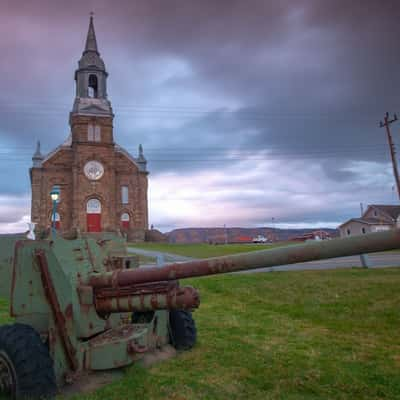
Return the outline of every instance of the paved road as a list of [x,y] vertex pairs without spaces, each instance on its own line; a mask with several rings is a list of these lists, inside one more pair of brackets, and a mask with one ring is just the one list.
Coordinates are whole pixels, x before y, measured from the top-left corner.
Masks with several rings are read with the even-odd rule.
[[[277,271],[290,271],[311,269],[315,270],[324,269],[349,268],[354,267],[361,267],[360,256],[351,256],[349,257],[343,257],[326,260],[315,261],[304,263],[265,268],[260,268],[256,270],[247,271],[243,271],[240,273],[268,272]],[[376,253],[368,255],[368,262],[371,268],[396,267],[400,267],[400,253],[388,253]],[[150,257],[158,258],[163,256],[164,262],[183,261],[195,260],[193,258],[155,251],[146,250],[130,247],[128,251]]]
[[129,252],[145,256],[147,257],[160,258],[160,257],[164,259],[164,262],[180,261],[184,261],[193,260],[193,258],[174,254],[157,251],[145,250],[143,249],[130,246],[128,249]]

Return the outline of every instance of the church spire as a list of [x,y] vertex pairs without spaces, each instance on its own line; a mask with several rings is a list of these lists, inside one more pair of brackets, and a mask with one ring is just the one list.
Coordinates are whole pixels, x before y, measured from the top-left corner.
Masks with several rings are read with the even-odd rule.
[[93,13],[91,13],[84,51],[78,63],[78,68],[75,72],[76,90],[76,95],[72,112],[74,114],[79,114],[105,116],[113,116],[111,105],[107,98],[107,80],[108,74],[104,63],[98,50],[96,37],[93,20]]
[[91,12],[89,26],[87,35],[85,48],[84,53],[89,51],[93,51],[97,53],[98,53],[97,43],[94,26],[93,19],[93,12]]
[[40,145],[40,141],[37,141],[36,150],[32,158],[34,168],[39,168],[42,166],[42,162],[44,158],[44,157],[41,152]]

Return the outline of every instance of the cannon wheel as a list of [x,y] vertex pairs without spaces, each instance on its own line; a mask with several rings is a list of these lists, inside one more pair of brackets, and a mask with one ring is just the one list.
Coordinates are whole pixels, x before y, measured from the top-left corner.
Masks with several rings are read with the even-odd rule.
[[56,395],[57,389],[55,376],[53,368],[53,363],[47,347],[42,341],[38,333],[30,326],[22,324],[15,324],[0,327],[0,393],[4,393],[14,399],[36,398],[47,399],[53,398]]
[[191,312],[186,311],[182,310],[172,310],[169,314],[170,335],[173,346],[178,350],[189,350],[195,345],[197,337],[197,331],[194,319]]

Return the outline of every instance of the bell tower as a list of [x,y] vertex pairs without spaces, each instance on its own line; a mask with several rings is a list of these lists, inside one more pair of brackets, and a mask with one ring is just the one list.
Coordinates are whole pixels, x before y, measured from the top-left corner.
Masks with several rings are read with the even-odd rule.
[[110,101],[107,98],[107,80],[108,74],[106,70],[104,62],[100,56],[98,49],[93,20],[93,16],[91,14],[85,47],[81,58],[78,63],[78,68],[75,72],[76,94],[72,111],[70,114],[70,121],[72,136],[72,143],[85,143],[90,142],[100,144],[113,144],[112,122],[114,117]]

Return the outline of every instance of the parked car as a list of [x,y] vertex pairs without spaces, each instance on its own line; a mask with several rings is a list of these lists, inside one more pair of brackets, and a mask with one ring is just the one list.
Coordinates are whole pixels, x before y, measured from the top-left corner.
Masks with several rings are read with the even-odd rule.
[[268,240],[265,236],[261,235],[258,235],[252,239],[253,243],[267,243],[268,241]]

